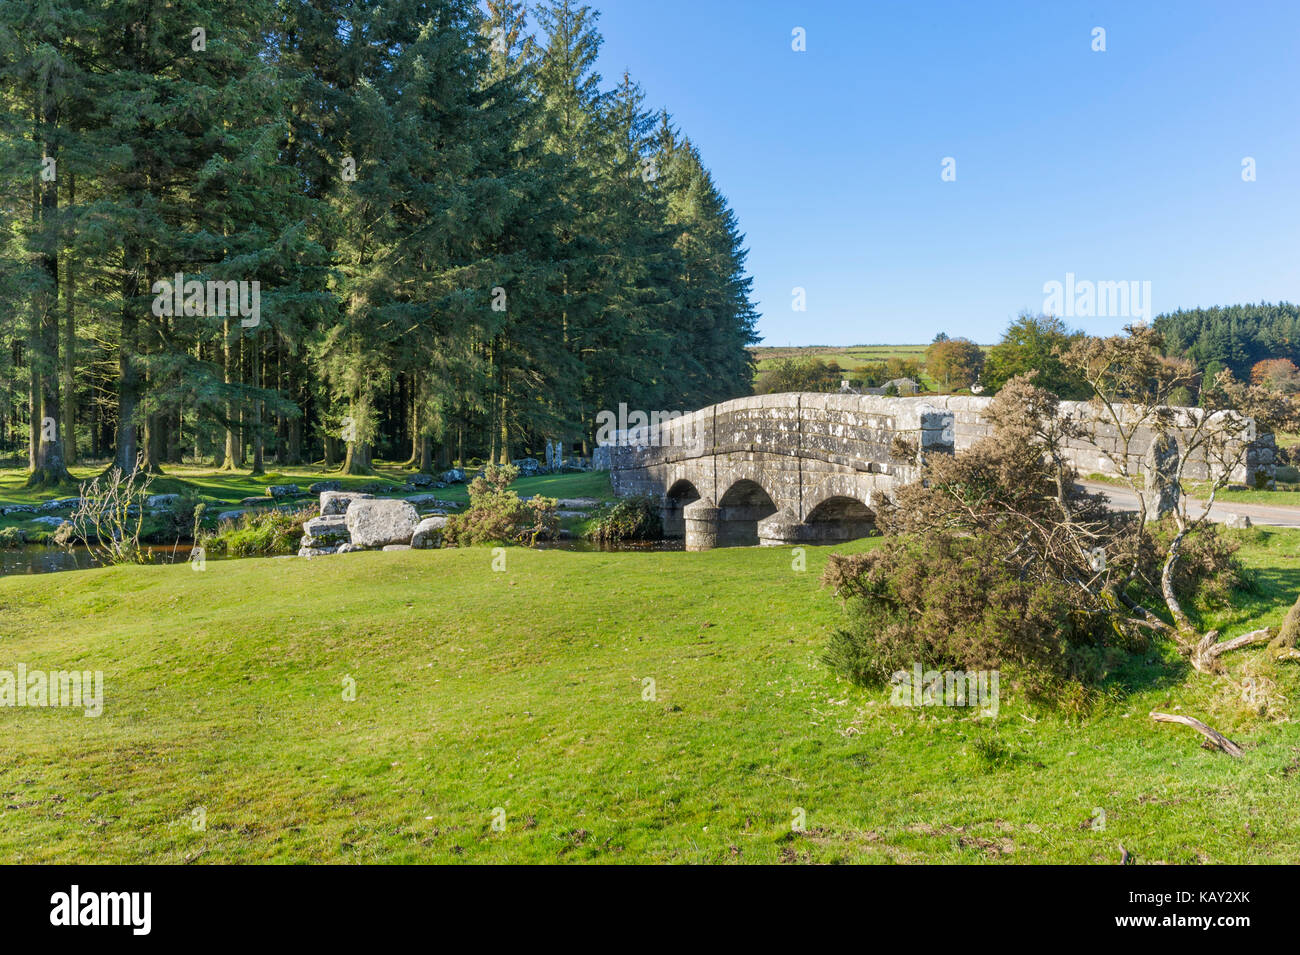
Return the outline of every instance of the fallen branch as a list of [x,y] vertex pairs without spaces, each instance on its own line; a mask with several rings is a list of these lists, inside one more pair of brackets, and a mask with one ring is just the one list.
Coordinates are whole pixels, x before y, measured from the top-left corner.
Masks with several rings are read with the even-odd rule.
[[1158,722],[1176,723],[1188,726],[1205,736],[1213,747],[1234,757],[1241,757],[1244,753],[1237,744],[1201,721],[1189,717],[1152,711],[1149,715],[1154,720]]
[[1270,628],[1264,628],[1243,634],[1229,640],[1218,642],[1219,630],[1211,631],[1205,635],[1191,653],[1191,661],[1194,668],[1200,672],[1211,673],[1219,672],[1221,668],[1218,658],[1223,654],[1249,645],[1271,641],[1274,637],[1274,631]]

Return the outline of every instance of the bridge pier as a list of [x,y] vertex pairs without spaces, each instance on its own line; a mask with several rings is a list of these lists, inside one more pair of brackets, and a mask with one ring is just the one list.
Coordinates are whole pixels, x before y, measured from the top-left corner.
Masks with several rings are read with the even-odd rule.
[[706,499],[699,499],[684,507],[682,511],[684,522],[685,550],[690,551],[700,551],[712,549],[719,546],[719,539],[722,526],[722,509]]
[[762,546],[777,546],[803,544],[814,545],[846,542],[868,536],[875,532],[874,518],[868,514],[849,514],[818,520],[802,521],[786,508],[758,523],[758,543]]

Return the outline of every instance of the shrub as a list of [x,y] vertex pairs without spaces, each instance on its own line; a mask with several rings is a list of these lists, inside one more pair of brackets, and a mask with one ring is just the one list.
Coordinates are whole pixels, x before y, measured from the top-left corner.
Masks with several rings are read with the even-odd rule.
[[662,514],[660,502],[651,495],[621,498],[608,512],[599,517],[587,533],[589,540],[602,543],[635,540],[660,540],[663,536]]
[[1096,618],[1082,611],[1068,584],[1055,580],[1023,578],[998,557],[994,541],[934,533],[887,538],[881,547],[869,553],[831,556],[823,581],[848,601],[848,627],[833,634],[823,657],[828,667],[862,685],[884,685],[894,673],[919,663],[927,669],[998,670],[1015,676],[1031,697],[1051,699],[1071,685],[1096,681],[1103,671],[1101,649],[1111,631]]
[[320,509],[315,505],[292,511],[276,509],[243,515],[237,522],[225,524],[214,533],[204,537],[201,543],[209,555],[224,555],[234,558],[281,555],[297,553],[304,533],[302,526],[304,522],[318,515]]
[[0,549],[11,548],[17,548],[26,544],[26,536],[21,528],[14,527],[0,528]]
[[128,476],[117,466],[81,485],[79,502],[70,515],[69,522],[56,533],[56,542],[67,548],[84,541],[103,565],[147,562],[147,554],[140,546],[146,514],[145,504],[153,478],[145,469],[144,454],[139,454],[134,469]]
[[465,546],[482,543],[524,543],[532,546],[540,538],[552,538],[558,533],[557,500],[537,496],[525,502],[508,486],[518,477],[518,469],[512,465],[489,465],[481,475],[475,477],[468,487],[470,507],[462,513],[449,516],[443,532],[443,543],[450,546]]

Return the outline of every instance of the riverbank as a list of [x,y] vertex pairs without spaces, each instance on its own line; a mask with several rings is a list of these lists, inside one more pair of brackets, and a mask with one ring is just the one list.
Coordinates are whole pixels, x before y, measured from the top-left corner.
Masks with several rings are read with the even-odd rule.
[[[829,552],[875,546],[862,540],[842,548],[807,548],[803,571],[790,548],[723,549],[700,553],[587,553],[479,548],[210,563],[202,573],[183,566],[128,567],[0,580],[0,668],[100,670],[104,675],[104,715],[87,719],[80,710],[0,708],[0,862],[337,861],[1117,862],[1120,842],[1141,862],[1300,862],[1300,723],[1264,723],[1214,680],[1153,659],[1139,672],[1116,675],[1112,701],[1078,723],[1027,706],[1006,686],[996,725],[962,710],[892,707],[888,689],[864,690],[836,680],[819,659],[843,611],[817,580]],[[1247,531],[1242,556],[1258,575],[1260,593],[1218,620],[1226,636],[1278,621],[1300,587],[1300,531]],[[1240,761],[1200,749],[1195,733],[1149,721],[1152,708],[1202,717],[1246,747]],[[1295,667],[1289,667],[1275,691],[1300,700]]]

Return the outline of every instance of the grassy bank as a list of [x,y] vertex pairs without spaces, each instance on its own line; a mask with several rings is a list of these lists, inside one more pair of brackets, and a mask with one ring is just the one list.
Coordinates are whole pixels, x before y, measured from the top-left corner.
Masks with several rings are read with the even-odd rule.
[[[404,484],[413,472],[395,465],[379,464],[371,476],[346,476],[318,467],[289,468],[254,477],[246,472],[223,472],[207,467],[172,465],[150,485],[150,494],[185,494],[207,504],[205,526],[215,527],[217,514],[225,510],[238,509],[243,498],[264,498],[268,507],[273,503],[266,490],[270,485],[297,484],[304,490],[317,481],[338,480],[345,489],[355,490],[378,484],[377,497],[432,493],[442,500],[464,504],[468,502],[467,485],[455,484],[442,488],[409,488]],[[521,478],[512,485],[522,496],[536,495],[609,499],[613,497],[607,472],[588,472]],[[25,488],[27,471],[19,469],[4,469],[0,471],[0,509],[13,504],[37,505],[52,499],[76,495],[76,485],[59,490]],[[33,519],[40,514],[13,514],[0,517],[0,531],[9,527],[21,529],[29,541],[47,541],[52,528]],[[71,468],[75,481],[85,481],[102,472],[105,466]],[[580,534],[586,522],[567,518],[562,525]],[[309,503],[312,497],[295,499]],[[67,517],[66,509],[56,515]]]
[[[842,611],[816,583],[829,549],[808,549],[806,571],[794,571],[789,549],[734,549],[700,553],[581,553],[508,549],[503,571],[494,571],[492,550],[474,549],[212,563],[201,573],[185,567],[132,567],[0,580],[0,668],[102,669],[107,689],[101,718],[61,709],[0,709],[0,861],[781,861],[1116,862],[1121,842],[1143,862],[1300,862],[1300,727],[1252,717],[1224,684],[1152,663],[1125,677],[1137,685],[1077,724],[1004,697],[996,725],[959,710],[892,708],[887,690],[862,690],[837,680],[818,659]],[[1259,575],[1261,592],[1220,620],[1229,634],[1278,619],[1300,585],[1300,532],[1254,531],[1244,555]],[[1241,761],[1200,749],[1195,733],[1146,719],[1152,708],[1201,716],[1247,747]],[[1294,667],[1272,692],[1300,699]],[[343,699],[347,679],[355,680],[355,702]],[[491,825],[497,807],[504,811],[503,832]],[[807,831],[791,831],[802,810]]]

